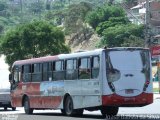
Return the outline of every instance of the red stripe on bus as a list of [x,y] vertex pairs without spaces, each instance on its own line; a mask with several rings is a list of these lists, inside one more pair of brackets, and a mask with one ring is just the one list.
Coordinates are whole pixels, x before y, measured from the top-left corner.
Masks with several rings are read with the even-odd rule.
[[143,93],[137,96],[131,97],[125,97],[117,95],[118,94],[106,95],[102,96],[102,105],[105,106],[122,106],[126,107],[131,106],[129,107],[134,106],[138,106],[136,107],[141,106],[143,106],[153,103],[153,94],[151,93]]
[[29,59],[17,61],[12,65],[14,66],[15,65],[19,65],[24,64],[22,65],[26,64],[30,64],[42,62],[47,62],[56,60],[60,59],[58,57],[58,55],[54,56],[50,56],[37,58],[35,58]]
[[60,106],[62,99],[62,97],[60,96],[45,96],[41,97],[32,97],[30,100],[30,104],[31,108],[45,108],[48,109],[46,108],[54,109],[58,108]]

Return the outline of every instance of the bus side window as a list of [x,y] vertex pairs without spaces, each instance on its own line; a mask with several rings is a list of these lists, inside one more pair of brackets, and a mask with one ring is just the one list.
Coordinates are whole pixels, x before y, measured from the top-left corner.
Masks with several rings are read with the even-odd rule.
[[43,63],[43,81],[52,81],[52,69],[51,71],[52,63],[50,62],[46,62],[48,63]]
[[93,58],[92,56],[92,78],[97,78],[99,75],[99,65],[100,67],[99,57],[98,56],[94,56]]
[[15,65],[14,69],[13,73],[14,71],[13,75],[13,79],[14,83],[18,83],[19,81],[19,70],[17,65],[16,67]]
[[35,63],[37,64],[32,64],[32,82],[40,82],[42,79],[42,64],[40,63]]
[[55,64],[52,65],[54,65],[53,68],[54,66],[53,75],[53,80],[64,80],[65,75],[64,68],[64,61],[60,60],[61,61],[55,61]]
[[88,57],[86,58],[80,58],[79,61],[79,66],[78,64],[79,68],[79,79],[90,79],[91,73],[91,69],[90,58]]
[[52,81],[53,77],[52,72],[52,62],[49,62],[48,65],[48,80],[51,81]]
[[14,66],[13,71],[13,72],[12,76],[13,74],[12,79],[10,82],[11,82],[11,90],[17,89],[16,88],[18,83],[20,79],[19,73],[19,69],[18,66]]
[[23,65],[22,68],[22,81],[25,82],[30,82],[31,80],[31,65]]
[[74,80],[78,78],[78,74],[77,65],[77,60],[75,59],[69,59],[71,60],[66,60],[66,80]]

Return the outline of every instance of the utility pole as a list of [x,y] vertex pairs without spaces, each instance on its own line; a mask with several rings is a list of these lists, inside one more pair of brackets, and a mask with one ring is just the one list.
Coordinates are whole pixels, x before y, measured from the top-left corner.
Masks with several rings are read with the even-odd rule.
[[151,42],[151,38],[150,34],[151,36],[150,22],[150,5],[149,0],[146,0],[146,9],[145,22],[145,47],[148,47],[146,48],[150,47]]

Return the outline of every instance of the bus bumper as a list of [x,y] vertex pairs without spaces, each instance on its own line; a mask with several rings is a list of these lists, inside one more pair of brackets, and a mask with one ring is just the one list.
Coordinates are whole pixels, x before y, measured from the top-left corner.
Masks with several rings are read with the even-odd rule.
[[153,103],[153,94],[151,93],[143,93],[137,96],[131,97],[126,97],[120,96],[116,94],[108,95],[103,95],[102,98],[102,106],[111,106],[126,107],[139,107],[147,105]]

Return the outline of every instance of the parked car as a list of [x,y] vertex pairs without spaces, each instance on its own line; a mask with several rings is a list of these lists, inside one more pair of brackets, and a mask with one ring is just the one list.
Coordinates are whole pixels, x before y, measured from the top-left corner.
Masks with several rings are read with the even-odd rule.
[[12,107],[11,102],[10,93],[10,89],[8,88],[3,89],[5,88],[1,89],[0,90],[0,107],[4,107],[5,112],[7,109],[8,108],[12,108],[13,112],[14,111],[17,109],[14,107]]

